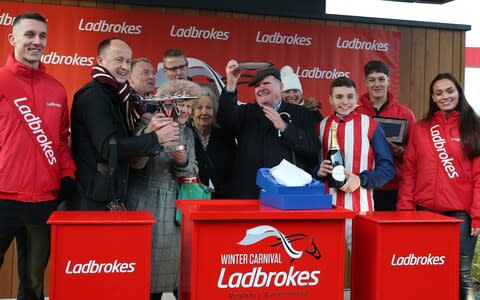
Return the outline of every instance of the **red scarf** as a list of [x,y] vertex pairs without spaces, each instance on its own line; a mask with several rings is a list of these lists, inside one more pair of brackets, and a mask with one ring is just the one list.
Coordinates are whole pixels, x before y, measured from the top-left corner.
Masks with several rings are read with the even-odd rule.
[[139,119],[144,112],[140,105],[137,103],[131,93],[131,88],[128,82],[122,83],[118,82],[111,74],[108,70],[101,66],[97,65],[92,68],[91,73],[92,78],[100,83],[105,86],[117,95],[117,98],[120,104],[124,103],[125,107],[127,124],[130,133],[133,133],[135,126],[136,121]]

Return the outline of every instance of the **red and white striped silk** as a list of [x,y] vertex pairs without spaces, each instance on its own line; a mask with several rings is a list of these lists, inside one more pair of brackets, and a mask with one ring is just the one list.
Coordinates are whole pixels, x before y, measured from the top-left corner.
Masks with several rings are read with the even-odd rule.
[[[334,115],[328,117],[323,120],[320,125],[320,140],[322,143],[323,159],[326,159],[330,142],[330,128],[334,121],[337,125],[337,138],[345,160],[345,168],[358,176],[363,170],[372,170],[374,167],[374,152],[370,142],[376,129],[377,123],[368,116],[354,112],[341,120],[338,116]],[[361,187],[352,193],[346,193],[338,189],[333,188],[329,188],[329,192],[332,196],[335,205],[358,212],[363,211],[373,211],[373,190]]]

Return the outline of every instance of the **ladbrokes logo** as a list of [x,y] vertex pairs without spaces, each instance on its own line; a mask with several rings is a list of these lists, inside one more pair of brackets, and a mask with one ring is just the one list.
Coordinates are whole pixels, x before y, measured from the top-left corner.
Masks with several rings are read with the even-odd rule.
[[350,73],[349,71],[345,71],[337,70],[335,67],[333,70],[323,69],[319,67],[317,67],[301,69],[300,66],[297,66],[296,71],[296,73],[299,78],[322,79],[335,79],[339,77],[350,77]]
[[57,163],[55,152],[52,146],[53,142],[48,138],[42,126],[42,121],[39,117],[34,115],[31,110],[27,103],[21,103],[28,100],[24,97],[22,98],[18,98],[13,101],[19,112],[22,114],[25,121],[28,125],[28,127],[35,138],[35,140],[41,149],[49,164],[53,166]]
[[62,65],[85,66],[92,66],[95,60],[95,57],[87,57],[79,55],[76,52],[72,55],[65,55],[55,52],[57,51],[53,51],[49,53],[44,55],[43,55],[41,59],[42,63],[46,64],[59,65],[64,64]]
[[[322,257],[313,239],[303,234],[295,234],[287,236],[272,226],[264,225],[247,230],[245,237],[238,244],[244,246],[252,245],[273,238],[274,242],[269,247],[276,248],[282,247],[281,253],[243,253],[221,254],[221,262],[223,266],[220,270],[219,276],[217,282],[217,287],[222,289],[231,288],[258,288],[274,286],[277,287],[292,286],[313,286],[319,283],[320,270],[298,270],[291,264],[287,270],[265,271],[264,267],[259,266],[255,266],[248,272],[234,272],[225,266],[230,265],[250,264],[253,265],[277,265],[280,269],[282,264],[282,254],[285,253],[290,257],[290,264],[299,259],[306,253],[310,255],[317,260]],[[297,247],[297,245],[303,244],[302,248]]]
[[458,178],[459,176],[454,164],[454,158],[447,152],[445,139],[441,136],[440,131],[436,129],[434,129],[440,126],[437,124],[430,128],[431,133],[432,141],[437,152],[438,152],[438,156],[441,162],[443,167],[449,178],[453,179],[454,178]]
[[445,265],[445,255],[439,256],[433,255],[430,253],[426,256],[418,256],[412,253],[407,256],[398,256],[395,254],[393,254],[391,262],[391,266],[426,266]]
[[136,262],[120,262],[116,260],[112,262],[97,262],[94,260],[90,260],[86,263],[74,263],[70,260],[68,260],[65,270],[65,274],[97,274],[126,273],[133,273],[135,270]]
[[297,34],[291,35],[284,35],[279,32],[269,33],[262,33],[261,31],[257,31],[256,40],[257,43],[264,43],[277,44],[288,45],[311,46],[313,37],[305,36],[301,36]]
[[362,40],[359,38],[355,38],[351,40],[344,40],[340,35],[337,40],[336,48],[341,48],[348,49],[363,50],[372,51],[387,52],[389,48],[389,43],[377,41],[378,40],[372,40],[368,41]]
[[170,31],[170,36],[174,37],[185,38],[197,39],[220,40],[228,40],[230,32],[226,31],[217,30],[216,28],[202,29],[198,28],[194,26],[191,26],[187,28],[181,28],[183,27],[177,28],[173,24]]
[[87,21],[81,18],[79,23],[78,28],[81,31],[104,32],[137,35],[141,34],[142,25],[131,25],[124,21],[121,24],[109,23],[105,20],[93,21]]
[[12,16],[7,12],[3,12],[5,13],[0,14],[0,25],[8,26],[13,25],[13,23],[15,19],[16,18]]

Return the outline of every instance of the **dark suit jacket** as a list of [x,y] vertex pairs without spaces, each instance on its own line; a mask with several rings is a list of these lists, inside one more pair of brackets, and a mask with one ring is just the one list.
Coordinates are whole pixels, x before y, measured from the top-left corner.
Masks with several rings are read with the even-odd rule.
[[310,173],[317,162],[320,149],[320,142],[315,130],[318,117],[312,112],[302,106],[283,102],[278,111],[288,113],[290,117],[290,122],[280,137],[272,123],[265,116],[261,107],[257,104],[237,105],[236,93],[229,93],[224,90],[219,101],[219,110],[217,116],[217,120],[221,126],[233,130],[238,142],[238,150],[234,166],[232,193],[235,198],[259,198],[259,189],[256,185],[256,176],[258,168],[270,168],[279,164],[282,159],[286,159],[301,168]]
[[73,158],[77,166],[77,191],[72,204],[72,209],[104,209],[106,203],[100,203],[93,201],[94,188],[98,188],[99,175],[98,164],[108,165],[110,154],[109,140],[114,136],[117,140],[117,146],[118,164],[115,176],[116,186],[115,197],[125,197],[128,175],[128,164],[130,159],[137,156],[150,156],[158,154],[161,148],[159,144],[155,133],[151,133],[133,137],[127,129],[126,116],[126,103],[121,103],[112,91],[93,79],[75,94],[71,110],[72,150]]

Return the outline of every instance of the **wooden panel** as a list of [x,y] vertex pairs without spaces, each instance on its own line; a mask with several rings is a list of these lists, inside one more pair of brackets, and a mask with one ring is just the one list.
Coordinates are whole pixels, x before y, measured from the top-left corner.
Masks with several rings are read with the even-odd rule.
[[325,23],[328,23],[324,20],[313,20],[313,19],[309,22],[312,24],[328,25]]
[[452,72],[453,68],[453,32],[445,30],[440,32],[440,42],[441,48],[439,52],[439,72],[443,73],[444,72]]
[[338,26],[341,27],[356,27],[357,24],[356,23],[348,22],[340,22]]
[[431,96],[429,92],[429,87],[430,83],[435,76],[439,73],[439,68],[438,63],[440,59],[439,57],[439,53],[441,46],[439,38],[440,34],[439,30],[435,29],[427,29],[425,42],[426,46],[425,69],[425,77],[424,75],[425,84],[424,99],[427,104],[427,109]]
[[403,27],[399,28],[401,41],[400,42],[400,95],[398,95],[400,102],[412,108],[413,98],[411,92],[411,88],[413,83],[412,76],[412,51],[413,45],[412,36],[412,32],[411,28]]
[[386,25],[385,27],[384,25],[384,30],[393,31],[399,31],[399,26],[393,25]]
[[13,259],[14,253],[14,247],[12,243],[7,251],[5,255],[3,264],[0,270],[0,298],[7,298],[12,297],[12,286],[13,274],[16,274],[16,266]]
[[333,26],[337,27],[341,26],[341,22],[337,21],[333,21],[327,20],[325,24],[325,25],[329,26]]
[[370,28],[370,24],[364,23],[357,23],[353,26],[357,28],[365,28],[369,29]]
[[465,36],[466,36],[465,32],[456,31],[454,32],[453,43],[454,48],[453,49],[453,67],[452,71],[458,78],[462,82],[464,82],[465,72]]
[[97,6],[95,2],[89,1],[79,1],[79,2],[78,6],[81,7],[88,7],[95,8]]
[[425,44],[426,36],[426,29],[422,28],[414,28],[412,32],[412,62],[411,60],[412,68],[412,83],[411,87],[412,89],[411,93],[412,101],[410,106],[415,113],[417,118],[424,115],[426,111],[427,106],[425,104],[425,83],[424,79],[425,67],[425,58],[426,48]]
[[13,297],[16,297],[18,289],[19,284],[18,269],[18,261],[17,248],[16,243],[13,243],[13,254],[13,263],[15,267],[13,268],[11,276],[12,276],[12,280],[11,293]]
[[381,24],[371,24],[370,27],[370,29],[375,30],[384,30],[384,26]]
[[62,5],[69,6],[78,6],[78,1],[76,0],[62,0],[61,3]]

